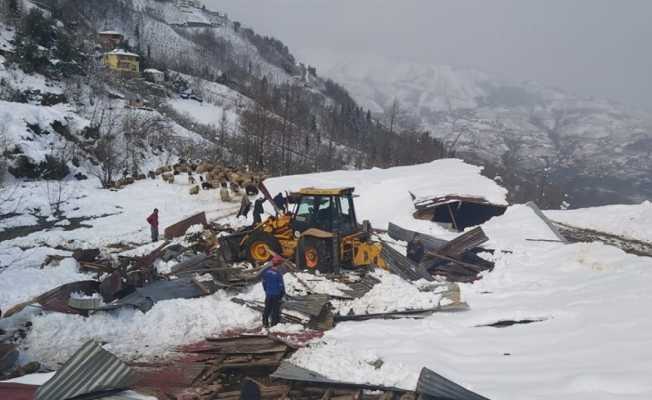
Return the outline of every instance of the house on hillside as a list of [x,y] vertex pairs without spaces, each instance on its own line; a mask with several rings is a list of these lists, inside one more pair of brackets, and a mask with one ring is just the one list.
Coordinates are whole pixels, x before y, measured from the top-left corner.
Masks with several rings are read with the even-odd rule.
[[103,50],[109,51],[117,48],[121,46],[124,41],[124,35],[119,32],[115,31],[104,31],[98,33],[99,39],[101,45]]
[[102,60],[103,64],[113,71],[131,76],[140,74],[140,56],[137,54],[124,51],[125,50],[117,49],[112,51],[104,53]]

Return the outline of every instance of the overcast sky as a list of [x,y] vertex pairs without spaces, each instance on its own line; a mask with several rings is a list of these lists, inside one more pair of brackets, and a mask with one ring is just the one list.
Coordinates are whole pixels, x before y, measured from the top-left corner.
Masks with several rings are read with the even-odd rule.
[[510,80],[533,80],[584,95],[604,97],[652,110],[652,0],[301,0],[203,0],[209,8],[227,12],[231,18],[251,27],[259,33],[274,36],[286,43],[297,57],[321,51],[348,54],[355,53],[379,55],[409,61],[477,68]]

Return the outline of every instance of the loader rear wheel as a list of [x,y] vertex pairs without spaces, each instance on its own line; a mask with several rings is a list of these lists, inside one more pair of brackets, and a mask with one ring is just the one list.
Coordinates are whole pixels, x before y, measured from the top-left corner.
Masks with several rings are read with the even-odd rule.
[[329,240],[321,239],[310,237],[305,237],[300,240],[297,252],[296,258],[297,266],[301,269],[317,270],[322,273],[329,273],[333,272],[333,260],[331,248]]
[[255,232],[246,240],[244,248],[246,257],[251,263],[264,263],[271,259],[273,255],[273,253],[281,255],[281,245],[275,237],[267,233]]

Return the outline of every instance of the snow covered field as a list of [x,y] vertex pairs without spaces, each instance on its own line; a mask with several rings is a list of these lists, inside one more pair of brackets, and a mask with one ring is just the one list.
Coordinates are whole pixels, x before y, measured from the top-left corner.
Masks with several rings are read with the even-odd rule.
[[622,236],[626,238],[652,242],[652,203],[649,201],[645,201],[638,205],[613,205],[573,210],[559,211],[553,210],[545,212],[552,220],[582,228],[586,228]]
[[[462,284],[462,299],[472,307],[468,312],[434,315],[422,320],[378,320],[340,323],[326,335],[292,357],[294,363],[333,378],[414,388],[420,369],[425,366],[491,399],[652,399],[652,345],[649,307],[652,303],[652,259],[634,256],[600,243],[568,244],[529,241],[525,239],[556,239],[530,208],[517,204],[482,226],[491,241],[485,246],[495,249],[496,268],[474,284]],[[149,240],[144,220],[153,207],[161,209],[161,227],[199,211],[207,210],[209,219],[217,219],[237,208],[237,204],[223,204],[214,190],[190,197],[185,181],[171,185],[147,179],[117,192],[99,190],[93,182],[79,184],[65,209],[65,217],[118,214],[82,222],[92,227],[66,231],[60,227],[0,243],[0,266],[12,262],[7,269],[0,268],[0,305],[3,309],[61,283],[90,277],[79,273],[68,257],[60,265],[40,268],[47,254],[70,255],[53,247],[65,245],[92,247],[118,242],[144,243]],[[64,360],[86,339],[93,338],[108,342],[107,349],[126,359],[143,359],[165,354],[175,347],[232,328],[255,328],[259,323],[259,315],[228,300],[232,294],[222,291],[202,299],[162,301],[146,314],[130,309],[84,317],[50,313],[33,318],[33,329],[22,346],[24,357],[45,360],[51,367]],[[446,239],[457,235],[435,224],[412,219],[411,191],[418,197],[448,194],[480,195],[494,202],[504,203],[506,192],[494,182],[479,175],[479,169],[456,160],[441,160],[428,164],[384,170],[344,171],[269,179],[267,184],[272,194],[305,186],[356,186],[358,220],[369,219],[374,227],[385,229],[389,222]],[[439,294],[419,291],[394,277],[378,272],[383,282],[357,304],[343,304],[356,312],[437,303]],[[604,230],[622,227],[623,215],[630,215],[636,232],[645,233],[646,204],[640,206],[622,206],[621,219],[601,220]],[[18,212],[48,205],[41,183],[22,184]],[[553,219],[581,218],[598,220],[606,213],[602,209],[552,213]],[[506,320],[531,320],[536,322],[499,328],[483,326]],[[312,284],[322,292],[337,291],[338,287],[318,280]],[[259,286],[239,295],[250,300],[263,297]]]

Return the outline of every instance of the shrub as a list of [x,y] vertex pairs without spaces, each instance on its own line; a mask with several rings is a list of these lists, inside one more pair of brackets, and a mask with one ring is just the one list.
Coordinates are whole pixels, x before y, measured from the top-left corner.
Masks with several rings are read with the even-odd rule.
[[9,171],[14,177],[19,178],[35,179],[39,177],[39,170],[38,165],[33,162],[32,159],[25,155],[19,155],[16,159],[13,165],[9,169]]
[[39,164],[39,174],[43,179],[50,180],[61,180],[65,178],[70,172],[70,171],[66,163],[63,159],[50,155],[46,155],[46,159]]

